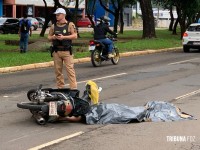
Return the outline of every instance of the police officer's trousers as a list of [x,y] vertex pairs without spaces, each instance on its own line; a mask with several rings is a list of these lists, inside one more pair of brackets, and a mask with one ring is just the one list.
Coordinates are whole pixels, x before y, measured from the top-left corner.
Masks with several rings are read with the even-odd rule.
[[53,53],[54,64],[56,79],[57,87],[60,88],[64,88],[65,83],[64,80],[64,76],[62,72],[63,66],[63,62],[65,66],[66,67],[67,75],[69,82],[70,89],[77,89],[77,85],[76,76],[75,72],[74,67],[73,55],[72,54],[71,56],[69,51],[58,51]]

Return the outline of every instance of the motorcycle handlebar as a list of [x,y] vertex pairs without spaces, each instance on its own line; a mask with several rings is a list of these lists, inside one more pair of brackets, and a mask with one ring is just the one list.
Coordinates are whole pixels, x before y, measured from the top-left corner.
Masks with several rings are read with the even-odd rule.
[[113,41],[117,41],[116,37],[117,39],[117,34],[115,35],[107,35],[106,37],[112,40]]
[[55,101],[59,101],[60,99],[60,97],[56,95],[52,97],[45,97],[44,101],[46,102]]

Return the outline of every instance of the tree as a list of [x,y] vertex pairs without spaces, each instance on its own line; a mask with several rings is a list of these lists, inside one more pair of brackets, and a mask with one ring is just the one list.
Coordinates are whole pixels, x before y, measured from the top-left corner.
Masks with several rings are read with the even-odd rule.
[[50,20],[50,16],[46,14],[48,14],[48,10],[46,0],[43,0],[45,7],[45,22],[42,28],[40,35],[42,37],[44,37],[45,32],[47,28],[48,24]]
[[124,18],[123,20],[124,13],[124,9],[126,6],[129,7],[135,4],[136,4],[136,0],[118,0],[118,4],[120,7],[120,33],[123,33],[124,25]]
[[143,33],[142,38],[154,38],[156,37],[155,28],[154,18],[152,8],[151,0],[139,0],[141,8],[142,13],[143,25]]
[[75,26],[77,27],[77,34],[80,39],[80,34],[79,34],[77,25],[78,15],[78,10],[79,4],[79,0],[76,0],[75,8],[74,19]]
[[[67,0],[63,1],[64,8],[68,11],[67,15],[69,13],[71,17],[70,16],[70,21],[73,21],[76,26],[77,24],[78,16],[79,2],[81,0],[76,0],[72,1],[70,0]],[[75,2],[74,9],[75,7],[74,12],[75,13],[71,13],[71,11],[70,11],[66,8],[70,5],[71,1],[72,3]]]
[[[200,1],[198,0],[164,0],[152,0],[156,3],[161,2],[163,7],[169,9],[170,9],[170,13],[172,9],[172,7],[175,7],[177,12],[178,17],[173,27],[173,34],[176,34],[176,28],[178,23],[180,24],[181,32],[181,39],[182,37],[182,36],[189,24],[193,23],[191,22],[196,22],[199,17],[198,16],[198,15],[200,11]],[[171,30],[174,18],[173,17],[172,13],[169,14],[171,14],[171,21],[170,25],[169,30]]]
[[170,16],[171,20],[169,26],[169,31],[172,31],[173,29],[174,21],[175,21],[173,13],[173,6],[171,5],[169,9],[170,11]]
[[177,9],[178,19],[179,17],[179,22],[181,30],[181,39],[183,35],[183,34],[190,23],[194,22],[197,15],[200,9],[200,2],[199,0],[195,0],[191,1],[192,0],[175,0],[175,2],[174,3]]
[[90,20],[91,24],[92,22],[92,27],[96,26],[95,25],[94,20],[93,22],[93,17],[96,6],[96,0],[86,0],[86,2],[85,7],[87,8],[85,8],[87,16]]
[[79,4],[79,0],[76,0],[75,9],[74,18],[74,22],[77,27],[77,20],[78,10]]
[[[117,32],[118,22],[119,24],[119,18],[120,20],[120,33],[123,33],[124,24],[123,19],[123,10],[125,9],[123,9],[126,5],[130,4],[131,5],[135,3],[137,1],[135,0],[99,0],[100,4],[107,12],[111,13],[114,17],[114,32]],[[112,5],[113,9],[111,9],[107,7],[107,3],[110,3]]]
[[[106,11],[110,13],[114,16],[114,32],[117,32],[118,23],[119,19],[120,9],[118,6],[119,6],[118,3],[117,4],[115,0],[108,1],[110,0],[99,0],[100,4],[105,10]],[[112,4],[112,8],[113,6],[114,11],[110,9],[107,7],[107,3],[108,3],[111,2]],[[119,0],[116,1],[119,2]]]

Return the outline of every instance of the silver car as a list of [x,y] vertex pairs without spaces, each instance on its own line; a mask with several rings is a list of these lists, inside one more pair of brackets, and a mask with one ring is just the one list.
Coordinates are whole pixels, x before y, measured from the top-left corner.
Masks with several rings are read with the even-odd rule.
[[[42,28],[45,22],[45,18],[41,17],[34,17],[38,20],[39,24],[39,27]],[[50,27],[52,24],[52,22],[50,20],[47,27]]]

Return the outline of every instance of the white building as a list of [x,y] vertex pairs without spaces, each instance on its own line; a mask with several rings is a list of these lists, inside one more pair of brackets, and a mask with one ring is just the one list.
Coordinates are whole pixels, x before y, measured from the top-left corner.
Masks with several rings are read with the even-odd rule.
[[[165,10],[161,8],[153,8],[153,15],[156,21],[156,27],[168,27],[170,23],[171,18],[170,13],[170,11],[169,10]],[[142,13],[139,2],[137,2],[137,3],[133,8],[133,16],[136,17],[136,14],[141,15],[142,15]],[[177,13],[178,12],[174,11],[173,12],[174,19],[177,19]]]

